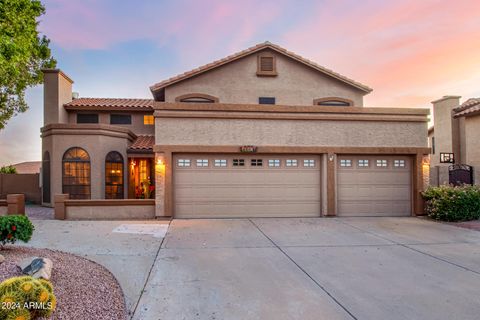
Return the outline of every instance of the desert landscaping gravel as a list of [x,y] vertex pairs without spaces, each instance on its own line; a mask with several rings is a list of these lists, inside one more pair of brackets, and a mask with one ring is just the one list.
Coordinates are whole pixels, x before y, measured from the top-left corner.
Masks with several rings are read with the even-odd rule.
[[80,320],[86,319],[107,320],[117,320],[126,319],[126,310],[123,292],[114,276],[105,268],[89,260],[67,253],[45,249],[40,249],[12,246],[5,246],[0,252],[6,259],[4,263],[0,264],[0,282],[12,277],[23,275],[16,263],[25,258],[35,256],[49,258],[53,261],[53,268],[51,281],[54,287],[54,293],[57,298],[57,307],[50,319],[69,320],[73,319]]

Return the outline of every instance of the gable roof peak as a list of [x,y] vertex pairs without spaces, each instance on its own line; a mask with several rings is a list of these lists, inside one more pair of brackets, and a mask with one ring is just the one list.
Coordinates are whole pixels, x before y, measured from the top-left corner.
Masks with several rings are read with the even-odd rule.
[[363,84],[331,70],[286,49],[276,44],[266,41],[246,49],[223,58],[204,65],[170,78],[150,86],[150,90],[154,94],[160,90],[175,83],[179,82],[208,71],[242,58],[260,51],[266,48],[269,48],[318,71],[334,78],[369,94],[373,89]]

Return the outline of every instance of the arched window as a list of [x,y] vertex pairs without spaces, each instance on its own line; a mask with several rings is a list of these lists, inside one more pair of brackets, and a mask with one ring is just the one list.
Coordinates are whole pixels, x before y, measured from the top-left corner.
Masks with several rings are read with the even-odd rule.
[[50,156],[48,151],[47,150],[44,154],[42,164],[42,186],[43,202],[46,203],[50,203],[51,201],[50,180]]
[[220,101],[217,97],[206,94],[198,93],[193,93],[191,94],[187,94],[179,96],[175,99],[176,102],[193,103],[217,103]]
[[77,147],[73,147],[66,151],[63,157],[62,186],[62,192],[68,194],[70,199],[91,199],[91,194],[90,188],[91,182],[91,175],[90,158],[88,154],[84,149]]
[[313,102],[314,105],[325,106],[341,106],[345,107],[349,106],[353,106],[353,101],[348,99],[336,97],[325,97],[327,98],[323,98],[315,99]]
[[105,199],[124,199],[124,179],[123,158],[121,154],[115,151],[112,151],[107,154],[105,161]]

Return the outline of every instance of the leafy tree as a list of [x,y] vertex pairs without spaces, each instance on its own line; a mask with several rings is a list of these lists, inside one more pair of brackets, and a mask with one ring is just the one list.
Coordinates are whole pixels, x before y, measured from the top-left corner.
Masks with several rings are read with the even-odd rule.
[[3,174],[16,174],[17,172],[16,168],[14,166],[10,165],[6,166],[4,166],[0,167],[0,173]]
[[49,39],[39,35],[37,18],[45,13],[45,8],[39,0],[0,0],[0,130],[4,128],[9,119],[18,113],[25,112],[28,108],[25,99],[25,90],[42,82],[43,78],[41,68],[52,68],[56,67],[56,61],[51,56],[51,52],[49,48]]

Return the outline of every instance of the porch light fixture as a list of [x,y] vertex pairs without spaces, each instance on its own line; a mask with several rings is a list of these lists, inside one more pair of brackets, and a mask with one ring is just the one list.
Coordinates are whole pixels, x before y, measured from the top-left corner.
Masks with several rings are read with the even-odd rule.
[[164,164],[161,158],[158,158],[156,162],[158,166],[159,165],[163,165]]

